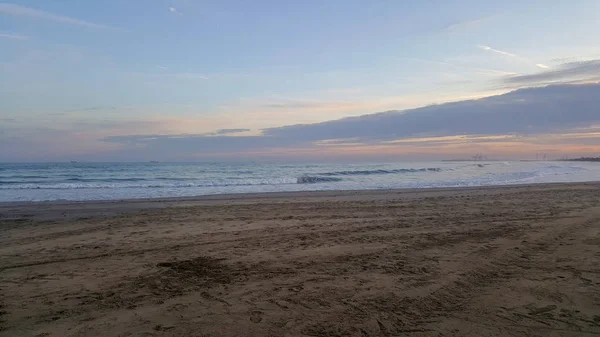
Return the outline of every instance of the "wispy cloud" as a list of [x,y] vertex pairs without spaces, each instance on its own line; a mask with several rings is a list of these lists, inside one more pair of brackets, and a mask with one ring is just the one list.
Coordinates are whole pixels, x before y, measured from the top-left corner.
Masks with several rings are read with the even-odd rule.
[[537,63],[526,57],[520,56],[516,54],[505,51],[499,50],[486,45],[478,45],[478,48],[482,50],[502,55],[519,61],[528,63],[533,64],[538,68],[546,70],[551,68],[551,67],[545,64],[541,63]]
[[503,75],[515,75],[515,72],[510,72],[493,69],[476,67],[467,66],[455,64],[443,61],[428,60],[424,59],[414,58],[400,58],[403,60],[413,61],[418,62],[443,66],[445,66],[457,69],[470,70],[478,72],[493,74],[502,76]]
[[29,38],[30,37],[18,34],[2,33],[0,33],[0,38],[4,38],[16,40],[28,40]]
[[578,56],[560,57],[551,59],[550,61],[556,63],[564,64],[567,63],[579,62],[588,61],[600,58],[600,54],[596,54],[598,55]]
[[52,13],[30,8],[8,3],[0,3],[0,14],[21,17],[27,17],[35,19],[52,21],[62,23],[75,25],[88,28],[108,30],[119,30],[121,29],[101,24],[99,24],[75,18]]
[[481,50],[492,52],[506,56],[513,57],[519,57],[515,54],[504,51],[492,48],[492,47],[485,45],[478,45],[478,48],[483,49]]
[[169,72],[167,67],[155,66],[160,71],[152,72],[128,72],[124,74],[132,76],[149,80],[156,80],[162,78],[170,78],[184,80],[207,80],[210,78],[202,73],[188,72]]
[[277,103],[271,103],[265,104],[261,107],[272,109],[312,109],[310,110],[333,109],[356,108],[362,106],[361,104],[354,102],[310,102],[290,101],[285,102]]
[[169,12],[182,16],[183,14],[177,10],[177,9],[173,7],[169,7]]
[[91,107],[78,108],[74,109],[67,110],[64,112],[92,112],[106,110],[114,110],[117,108],[113,106],[93,106]]
[[446,26],[442,31],[449,32],[449,33],[468,29],[472,29],[477,27],[496,16],[498,14],[493,14],[487,16],[453,23]]
[[587,61],[566,63],[553,70],[551,70],[534,74],[513,76],[505,79],[504,82],[512,85],[541,85],[555,83],[562,83],[598,81],[600,80],[600,59]]
[[251,131],[250,129],[244,128],[237,128],[233,129],[221,129],[214,132],[205,134],[205,135],[212,136],[217,136],[234,134],[245,133]]
[[486,19],[484,18],[479,18],[481,19],[477,19],[466,21],[460,22],[448,25],[444,30],[449,32],[456,31],[462,29],[478,26],[480,24]]

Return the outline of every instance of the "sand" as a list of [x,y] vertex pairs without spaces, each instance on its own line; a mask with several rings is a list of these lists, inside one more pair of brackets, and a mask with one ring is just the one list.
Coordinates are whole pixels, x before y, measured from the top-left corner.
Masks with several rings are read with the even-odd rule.
[[600,336],[600,183],[434,190],[294,193],[112,202],[0,204],[0,336],[439,336]]

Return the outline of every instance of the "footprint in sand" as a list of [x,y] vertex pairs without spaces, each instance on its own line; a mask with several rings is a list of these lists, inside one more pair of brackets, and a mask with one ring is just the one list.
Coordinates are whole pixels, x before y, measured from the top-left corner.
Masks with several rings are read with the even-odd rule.
[[550,305],[546,306],[538,308],[533,308],[530,312],[529,314],[532,315],[538,315],[550,312],[555,310],[558,307],[555,305]]
[[293,286],[289,288],[287,288],[291,291],[295,292],[299,292],[303,290],[303,286],[299,285],[297,286]]
[[250,321],[254,323],[259,323],[262,321],[263,317],[263,312],[261,311],[252,311],[250,315]]

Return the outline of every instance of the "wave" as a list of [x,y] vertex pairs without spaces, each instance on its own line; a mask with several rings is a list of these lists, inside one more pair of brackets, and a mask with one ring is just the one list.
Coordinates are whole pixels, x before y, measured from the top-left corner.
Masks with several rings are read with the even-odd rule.
[[[54,183],[50,184],[42,182],[34,183],[30,182],[26,183],[20,182],[16,182],[3,186],[0,183],[0,190],[28,190],[37,189],[56,190],[79,189],[126,189],[139,188],[143,189],[172,188],[192,188],[215,187],[255,186],[278,185],[285,185],[294,184],[294,180],[283,178],[281,179],[259,180],[247,180],[236,182],[232,181],[226,182],[176,183],[178,182],[166,183],[168,182],[160,183],[155,181],[143,184],[137,184],[134,182],[139,182],[139,179],[111,179],[115,184],[108,183],[108,179],[101,180],[99,179],[80,179],[66,183]],[[337,177],[311,176],[305,175],[294,179],[296,184],[307,184],[342,181],[344,179]],[[134,184],[123,184],[123,182],[129,182]]]
[[[45,176],[12,176],[5,178],[21,179],[23,180],[0,180],[0,185],[30,184],[47,184],[70,183],[100,183],[123,182],[131,182],[150,181],[153,179],[133,178],[107,178],[103,179],[85,178],[73,178],[53,180],[49,177]],[[46,180],[30,180],[32,179],[48,179]],[[171,179],[174,180],[179,180],[177,179]]]
[[66,181],[73,182],[130,182],[147,181],[147,179],[141,178],[68,178],[70,179],[66,179]]
[[296,179],[272,179],[268,180],[248,180],[237,182],[199,182],[195,183],[167,182],[160,182],[136,183],[136,181],[129,181],[129,184],[124,184],[122,180],[118,180],[113,183],[99,183],[107,180],[102,180],[96,183],[84,182],[79,181],[66,183],[33,183],[29,182],[25,183],[21,182],[3,186],[3,184],[0,184],[0,190],[31,190],[35,189],[54,190],[65,190],[74,189],[78,190],[93,189],[156,189],[163,188],[167,189],[174,188],[195,188],[218,187],[253,186],[280,185],[294,184]]
[[362,175],[373,175],[392,174],[407,173],[430,172],[440,172],[445,169],[439,168],[411,168],[409,169],[396,169],[386,170],[382,169],[376,170],[359,170],[345,171],[329,172],[319,173],[316,175],[323,176],[339,176]]
[[297,183],[300,184],[320,183],[325,182],[335,182],[343,180],[340,178],[327,177],[311,176],[302,176],[297,178]]
[[26,181],[28,182],[20,181],[12,181],[0,180],[0,185],[8,185],[25,184],[23,183],[32,184],[42,184],[47,182],[45,181]]
[[544,168],[551,169],[560,169],[564,170],[581,171],[586,171],[587,169],[581,166],[575,165],[562,166],[558,165],[550,165]]
[[[199,180],[196,178],[161,177],[145,178],[83,178],[71,175],[66,176],[68,179],[55,179],[58,177],[65,177],[65,175],[50,176],[28,175],[15,175],[11,176],[0,177],[6,179],[22,179],[21,181],[7,180],[0,180],[0,184],[4,184],[45,183],[75,182],[109,183],[112,182],[129,182],[152,181],[192,181]],[[47,179],[45,180],[27,180],[29,179]]]
[[48,176],[40,175],[13,175],[9,176],[3,176],[3,178],[12,179],[44,179],[48,178]]
[[198,178],[194,178],[172,177],[158,177],[156,178],[149,179],[147,180],[152,180],[169,181],[191,181],[198,180]]
[[130,182],[151,181],[195,181],[199,179],[197,178],[170,177],[153,177],[151,178],[74,178],[66,179],[66,181],[73,182]]

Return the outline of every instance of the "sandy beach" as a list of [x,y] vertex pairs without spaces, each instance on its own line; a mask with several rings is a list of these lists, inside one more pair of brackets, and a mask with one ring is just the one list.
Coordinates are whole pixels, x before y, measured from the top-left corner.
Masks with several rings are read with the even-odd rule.
[[430,190],[288,193],[109,202],[0,204],[0,336],[432,336],[600,336],[600,183],[570,184]]

